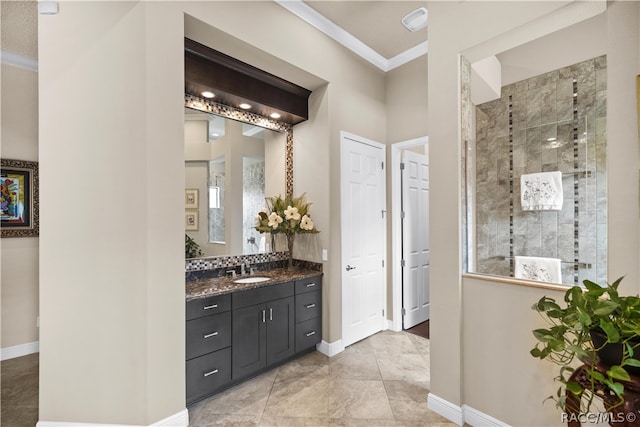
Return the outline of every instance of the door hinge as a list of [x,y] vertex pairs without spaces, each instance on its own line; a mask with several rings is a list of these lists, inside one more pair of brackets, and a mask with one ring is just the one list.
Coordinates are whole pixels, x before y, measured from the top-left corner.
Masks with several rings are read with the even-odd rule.
[[382,266],[384,269],[385,264],[384,260],[382,260]]
[[384,218],[386,211],[387,210],[381,210],[381,216],[384,220]]
[[405,164],[406,163],[402,162],[400,164],[400,169],[403,170],[405,169]]
[[385,161],[381,162],[381,167],[384,171],[384,162]]
[[406,316],[406,309],[404,308],[402,308],[402,316]]
[[386,310],[382,309],[382,316],[385,316],[385,311]]
[[405,219],[406,213],[405,215],[405,211],[402,211],[401,214],[401,219]]
[[401,261],[401,267],[404,268],[406,264],[405,260],[403,258]]

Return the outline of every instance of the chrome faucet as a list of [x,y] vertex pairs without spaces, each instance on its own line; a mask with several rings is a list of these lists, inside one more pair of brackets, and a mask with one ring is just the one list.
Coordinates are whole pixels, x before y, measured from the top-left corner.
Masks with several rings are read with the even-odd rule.
[[253,269],[248,261],[241,263],[241,275],[249,274],[253,274]]
[[230,270],[226,271],[226,274],[231,276],[232,277],[236,277],[236,271],[234,270]]

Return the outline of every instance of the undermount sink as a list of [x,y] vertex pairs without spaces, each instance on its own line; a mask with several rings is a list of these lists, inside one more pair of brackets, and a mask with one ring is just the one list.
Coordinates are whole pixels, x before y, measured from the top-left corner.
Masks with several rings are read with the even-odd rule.
[[261,277],[255,276],[257,277],[248,277],[235,280],[234,279],[234,283],[243,284],[253,283],[257,283],[267,281],[271,279],[268,277]]

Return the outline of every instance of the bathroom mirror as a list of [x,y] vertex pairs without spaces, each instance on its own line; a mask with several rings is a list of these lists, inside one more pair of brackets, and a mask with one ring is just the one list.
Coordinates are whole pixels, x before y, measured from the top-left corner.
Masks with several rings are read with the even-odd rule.
[[[256,124],[261,118],[251,114],[219,106],[217,111],[215,103],[204,106],[194,104],[198,109],[189,107],[188,101],[185,108],[185,197],[192,197],[185,206],[186,233],[201,247],[203,257],[253,254],[272,250],[267,238],[253,229],[253,222],[256,214],[265,207],[265,197],[287,194],[287,170],[288,134],[291,130],[273,121],[267,121],[272,130]],[[211,106],[217,114],[202,109],[212,110]]]
[[[581,284],[586,279],[605,284],[607,271],[607,112],[606,103],[607,89],[606,26],[605,16],[599,15],[520,46],[480,59],[461,59],[462,132],[464,147],[463,169],[466,180],[466,272],[569,285]],[[497,75],[499,83],[492,86],[491,78]]]

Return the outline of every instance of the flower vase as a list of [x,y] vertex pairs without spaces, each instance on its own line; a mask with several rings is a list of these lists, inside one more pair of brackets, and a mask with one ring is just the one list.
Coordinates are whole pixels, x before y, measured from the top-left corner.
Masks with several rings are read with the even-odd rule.
[[287,236],[288,252],[288,268],[292,268],[293,266],[293,248],[295,236],[294,232],[286,235]]

